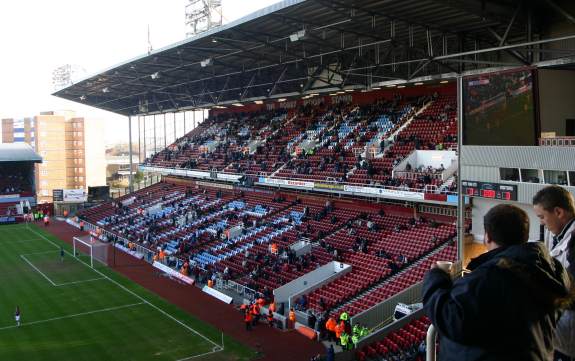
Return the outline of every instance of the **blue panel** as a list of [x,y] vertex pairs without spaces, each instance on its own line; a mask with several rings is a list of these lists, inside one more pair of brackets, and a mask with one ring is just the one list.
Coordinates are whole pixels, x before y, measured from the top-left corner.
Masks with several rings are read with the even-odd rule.
[[[447,195],[447,203],[451,203],[456,204],[458,203],[458,196],[456,195]],[[467,196],[464,197],[464,202],[465,204],[469,204],[469,197]]]

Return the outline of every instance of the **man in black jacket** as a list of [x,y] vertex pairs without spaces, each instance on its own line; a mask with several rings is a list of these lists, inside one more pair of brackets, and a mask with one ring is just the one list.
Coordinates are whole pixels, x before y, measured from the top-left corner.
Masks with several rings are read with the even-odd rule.
[[524,211],[512,205],[497,205],[484,216],[485,242],[488,252],[471,261],[468,267],[472,273],[453,282],[449,274],[435,267],[425,275],[423,290],[423,300],[426,311],[440,335],[440,360],[464,361],[468,360],[543,361],[552,360],[554,331],[561,308],[568,300],[570,284],[568,275],[560,263],[552,258],[542,243],[527,243],[529,232],[529,219]]

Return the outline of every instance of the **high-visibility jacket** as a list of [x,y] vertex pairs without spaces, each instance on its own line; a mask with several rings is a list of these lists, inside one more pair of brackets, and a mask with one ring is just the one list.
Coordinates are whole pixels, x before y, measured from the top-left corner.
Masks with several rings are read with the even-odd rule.
[[276,312],[276,306],[275,302],[272,302],[269,307],[269,308],[272,312]]
[[293,310],[289,312],[289,319],[291,322],[295,322],[296,320],[296,316],[294,311]]
[[333,317],[330,317],[326,323],[326,325],[325,326],[327,330],[331,332],[335,332],[335,331],[337,324],[337,323]]
[[246,312],[244,318],[245,322],[251,322],[253,320],[252,315],[250,312]]
[[357,335],[353,335],[351,338],[351,342],[353,343],[354,347],[358,344],[359,341],[359,337]]
[[261,307],[265,305],[265,300],[262,298],[258,298],[260,299],[256,299],[258,300],[256,301],[259,306]]
[[349,317],[348,313],[344,311],[340,316],[340,320],[343,321],[347,321]]
[[335,330],[336,338],[339,339],[340,337],[344,332],[345,327],[341,324],[337,324],[339,325],[336,325]]
[[360,328],[357,324],[353,326],[353,332],[352,330],[353,335],[357,335],[359,334],[361,329]]
[[348,346],[347,345],[349,341],[349,335],[346,333],[342,333],[340,336],[340,343],[342,347]]
[[255,315],[259,315],[260,313],[260,308],[257,304],[253,304],[255,305],[252,305],[251,310],[252,314]]

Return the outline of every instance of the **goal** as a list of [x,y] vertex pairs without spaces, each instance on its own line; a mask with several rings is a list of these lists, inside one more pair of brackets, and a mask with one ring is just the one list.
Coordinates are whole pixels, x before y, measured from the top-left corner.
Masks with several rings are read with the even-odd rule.
[[109,244],[100,241],[90,236],[85,236],[81,237],[73,237],[73,253],[74,257],[79,258],[83,256],[89,256],[89,263],[92,268],[94,267],[94,261],[97,261],[105,265],[108,265],[108,250]]

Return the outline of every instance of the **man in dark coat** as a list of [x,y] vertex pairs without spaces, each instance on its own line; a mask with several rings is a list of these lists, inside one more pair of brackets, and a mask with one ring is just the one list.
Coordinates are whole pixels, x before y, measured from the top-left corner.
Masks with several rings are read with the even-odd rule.
[[453,282],[448,273],[438,268],[431,269],[425,276],[423,290],[423,301],[426,312],[439,332],[440,338],[439,359],[456,361],[479,360],[532,361],[552,360],[554,332],[562,307],[568,302],[570,283],[568,274],[558,261],[553,259],[542,243],[528,243],[529,221],[527,214],[516,206],[502,204],[491,209],[484,217],[485,237],[484,241],[488,252],[471,261],[468,267],[472,273]]

